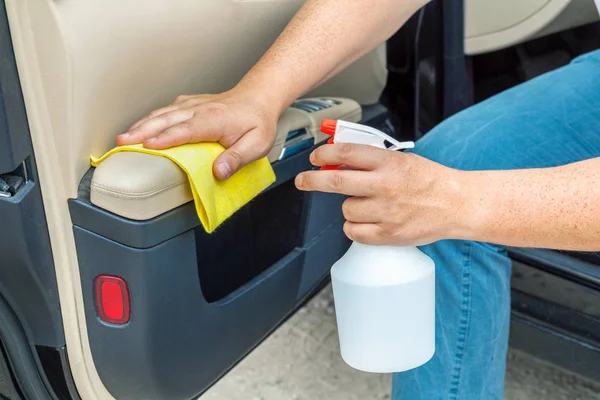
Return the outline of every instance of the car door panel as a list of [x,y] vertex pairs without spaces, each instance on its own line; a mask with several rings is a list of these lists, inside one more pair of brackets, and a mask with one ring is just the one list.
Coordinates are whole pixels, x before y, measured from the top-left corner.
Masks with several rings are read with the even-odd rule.
[[[189,231],[150,249],[135,249],[124,246],[76,227],[75,232],[81,268],[89,336],[95,363],[103,382],[114,397],[120,399],[190,399],[197,395],[239,360],[240,356],[256,345],[294,306],[304,260],[303,252],[295,249],[254,279],[220,300],[210,303],[203,296],[197,270],[203,267],[201,255],[196,252],[196,232]],[[95,307],[92,282],[98,274],[118,275],[127,281],[131,295],[131,320],[126,326],[112,326],[99,321]]]
[[[16,113],[12,113],[6,134],[0,134],[0,174],[24,164],[31,173],[20,197],[0,203],[0,214],[9,212],[16,227],[40,228],[36,237],[15,229],[16,236],[0,229],[0,238],[11,246],[15,257],[34,248],[43,250],[38,259],[18,259],[37,266],[55,280],[40,299],[38,310],[54,307],[59,341],[40,340],[69,358],[61,365],[72,374],[81,399],[188,399],[198,395],[272,331],[328,275],[328,269],[350,244],[342,233],[341,198],[320,194],[303,194],[294,189],[293,178],[298,172],[311,168],[307,150],[274,164],[278,182],[228,221],[214,235],[205,235],[190,203],[146,221],[132,221],[91,204],[89,156],[98,156],[113,146],[114,137],[147,112],[170,102],[176,95],[222,91],[230,88],[270,45],[303,1],[299,0],[248,2],[226,0],[159,0],[110,3],[99,1],[5,0],[7,15],[1,22],[10,28],[10,42],[2,36],[2,54],[15,55],[18,74],[1,82],[2,93],[22,89],[23,96],[14,107],[26,107],[31,136],[20,133]],[[376,103],[386,82],[384,45],[318,89],[315,93],[353,98],[363,105]],[[97,275],[121,276],[128,283],[131,297],[131,320],[121,327],[100,321],[93,287]],[[35,202],[17,211],[13,203],[30,199]],[[30,241],[18,254],[12,244]],[[22,299],[17,302],[29,306],[35,303]],[[241,253],[237,258],[232,251],[236,245]],[[361,85],[351,85],[359,74]],[[38,325],[46,320],[33,316]],[[2,75],[8,63],[1,62]]]
[[10,33],[6,21],[4,2],[0,1],[0,176],[3,184],[16,178],[23,183],[6,191],[0,187],[0,294],[11,306],[15,313],[19,315],[24,330],[37,345],[58,346],[65,345],[54,269],[36,165],[29,134],[29,129],[12,46]]
[[[70,202],[80,268],[89,339],[96,368],[104,384],[114,397],[120,399],[139,398],[186,399],[198,395],[265,337],[328,275],[329,268],[350,245],[342,230],[341,204],[345,197],[320,193],[304,194],[295,188],[293,180],[297,173],[310,168],[309,149],[273,165],[278,179],[268,190],[229,219],[213,234],[205,234],[195,214],[193,204],[189,203],[149,221],[133,221],[102,210],[89,202],[86,179],[91,179],[88,173],[82,183],[79,198]],[[121,277],[128,283],[131,301],[131,321],[123,327],[106,324],[98,318],[93,281],[99,274]],[[136,232],[134,241],[125,232]]]

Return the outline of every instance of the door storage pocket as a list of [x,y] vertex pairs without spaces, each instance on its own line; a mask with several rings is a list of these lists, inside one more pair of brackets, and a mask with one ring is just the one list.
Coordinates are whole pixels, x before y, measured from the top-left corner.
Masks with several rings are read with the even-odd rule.
[[212,234],[206,234],[201,226],[196,228],[196,248],[200,281],[206,301],[213,302],[221,299],[255,278],[300,245],[303,223],[304,195],[294,187],[294,181],[288,181],[266,192],[237,212]]

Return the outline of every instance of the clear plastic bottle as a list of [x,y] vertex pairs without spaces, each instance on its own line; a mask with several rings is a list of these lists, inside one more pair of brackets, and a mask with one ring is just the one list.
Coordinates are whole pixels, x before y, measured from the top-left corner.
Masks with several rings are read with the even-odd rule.
[[[378,373],[400,372],[415,368],[427,362],[435,353],[435,268],[433,260],[415,247],[370,246],[357,243],[353,243],[349,250],[332,268],[331,273],[335,307],[342,357],[349,366],[362,371]],[[332,136],[328,143],[351,143],[372,146],[392,151],[414,148],[414,142],[401,142],[372,127],[340,120],[322,120],[321,131]],[[339,166],[328,166],[321,169],[337,169]]]
[[370,246],[357,243],[353,243],[349,250],[332,268],[331,273],[336,314],[342,357],[347,364],[356,369],[368,372],[379,373],[401,372],[418,367],[425,363],[433,356],[435,349],[435,270],[434,261],[415,247]]

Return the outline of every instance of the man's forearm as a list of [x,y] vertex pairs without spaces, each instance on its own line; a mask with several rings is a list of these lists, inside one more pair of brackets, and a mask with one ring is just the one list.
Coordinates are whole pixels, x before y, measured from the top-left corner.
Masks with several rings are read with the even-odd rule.
[[427,0],[379,0],[375,3],[371,0],[308,0],[299,11],[274,44],[240,82],[238,89],[247,90],[277,108],[279,114],[296,99],[312,89],[324,80],[334,75],[386,40],[404,24]]
[[554,168],[507,171],[464,172],[461,186],[467,190],[463,192],[465,201],[462,213],[465,217],[465,232],[457,234],[460,238],[494,243],[511,246],[547,248],[570,250],[600,251],[600,158],[593,159]]

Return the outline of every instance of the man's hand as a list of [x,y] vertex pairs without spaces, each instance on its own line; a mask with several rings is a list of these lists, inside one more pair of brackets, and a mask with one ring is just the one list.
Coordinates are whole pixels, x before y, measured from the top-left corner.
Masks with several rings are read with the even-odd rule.
[[117,137],[116,141],[118,145],[142,144],[149,149],[164,149],[183,144],[211,141],[220,143],[228,149],[215,161],[214,174],[219,179],[227,179],[245,165],[267,155],[274,142],[278,117],[277,112],[273,112],[263,105],[257,98],[247,94],[232,92],[215,95],[178,96],[169,106],[155,110],[137,122],[124,134]]
[[302,173],[297,177],[296,184],[300,190],[336,193],[353,196],[343,204],[343,213],[346,220],[344,230],[349,239],[366,244],[383,245],[423,245],[439,240],[461,236],[464,226],[461,210],[464,203],[461,193],[460,171],[454,170],[413,154],[394,152],[361,145],[342,144],[322,146],[311,155],[311,161],[315,166],[336,165],[344,165],[343,169],[336,171],[313,171]]

